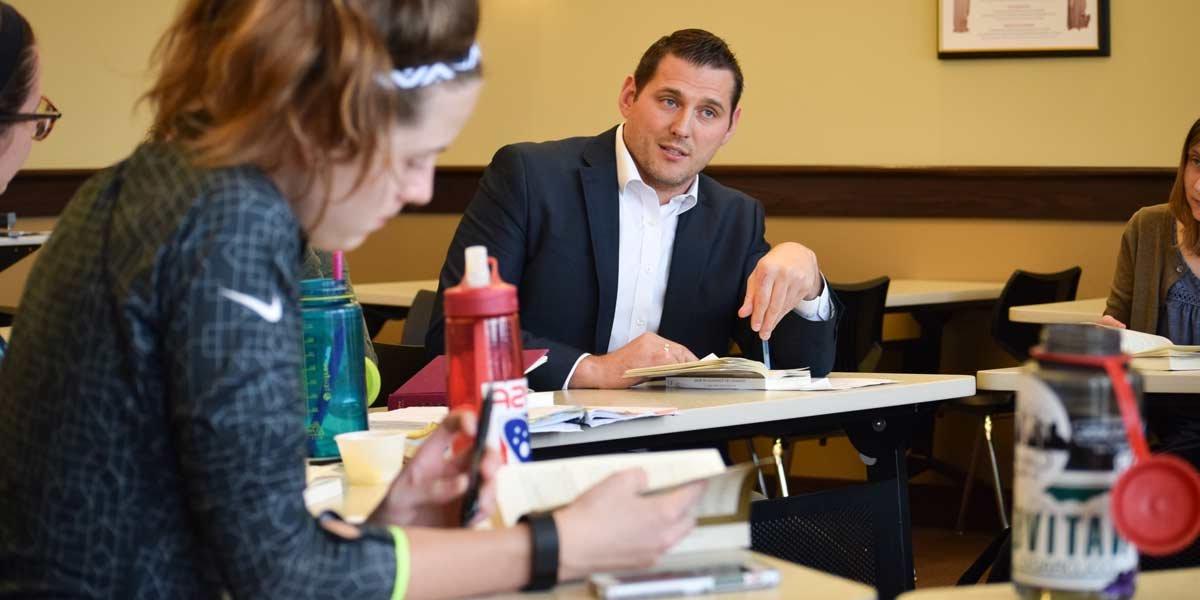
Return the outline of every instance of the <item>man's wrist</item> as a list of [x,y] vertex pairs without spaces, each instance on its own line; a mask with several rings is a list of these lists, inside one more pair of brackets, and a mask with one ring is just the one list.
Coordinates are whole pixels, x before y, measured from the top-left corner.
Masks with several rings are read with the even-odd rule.
[[823,274],[819,273],[813,289],[810,289],[810,293],[803,298],[806,301],[812,301],[820,298],[824,290],[826,283]]
[[605,364],[602,356],[589,354],[582,358],[576,366],[574,373],[568,383],[569,388],[595,389],[603,387]]
[[[566,390],[572,387],[572,382],[576,382],[576,374],[581,364],[587,359],[593,355],[589,353],[582,353],[576,360],[564,381],[562,389]],[[576,385],[574,387],[580,387],[582,386]]]

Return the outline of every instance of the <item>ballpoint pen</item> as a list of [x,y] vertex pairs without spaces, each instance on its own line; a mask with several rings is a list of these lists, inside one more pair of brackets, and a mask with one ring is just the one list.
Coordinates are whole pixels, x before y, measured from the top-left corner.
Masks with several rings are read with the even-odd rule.
[[776,438],[772,450],[779,480],[781,495],[783,497],[789,497],[787,482],[787,474],[782,461],[782,439]]

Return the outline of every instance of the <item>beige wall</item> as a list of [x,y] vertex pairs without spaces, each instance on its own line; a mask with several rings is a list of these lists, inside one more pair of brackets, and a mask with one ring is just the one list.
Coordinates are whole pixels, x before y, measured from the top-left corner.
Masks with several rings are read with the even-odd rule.
[[617,121],[615,99],[622,77],[631,72],[641,52],[657,37],[679,27],[706,27],[726,38],[738,54],[747,80],[743,126],[717,162],[746,164],[1045,165],[1161,166],[1171,164],[1183,133],[1200,111],[1195,105],[1200,79],[1183,76],[1193,43],[1190,24],[1200,21],[1200,3],[1190,0],[1112,3],[1112,58],[1096,58],[940,61],[936,57],[936,1],[720,0],[485,0],[483,41],[489,78],[480,109],[459,143],[444,157],[449,164],[482,164],[500,144],[520,139],[548,139],[599,131]]
[[12,4],[30,21],[35,32],[42,61],[43,91],[64,113],[52,136],[34,146],[27,168],[95,168],[108,165],[126,155],[143,136],[148,124],[148,114],[143,110],[135,110],[135,102],[148,86],[148,62],[152,49],[181,0],[10,0]]
[[[1199,112],[1200,78],[1181,76],[1192,50],[1189,24],[1200,22],[1200,3],[1190,0],[1112,3],[1112,58],[939,61],[936,57],[935,6],[933,0],[898,0],[864,3],[817,0],[485,0],[482,36],[488,80],[480,107],[460,139],[444,157],[444,164],[484,165],[498,146],[514,141],[595,133],[617,122],[615,97],[623,76],[631,72],[641,51],[659,35],[686,26],[707,27],[724,36],[738,53],[747,79],[742,128],[716,161],[729,164],[1017,165],[1156,166],[1172,165],[1180,137]],[[132,106],[146,86],[149,52],[182,0],[12,0],[34,25],[45,60],[45,89],[66,113],[54,136],[34,149],[29,168],[98,167],[119,159],[142,137],[147,117]]]

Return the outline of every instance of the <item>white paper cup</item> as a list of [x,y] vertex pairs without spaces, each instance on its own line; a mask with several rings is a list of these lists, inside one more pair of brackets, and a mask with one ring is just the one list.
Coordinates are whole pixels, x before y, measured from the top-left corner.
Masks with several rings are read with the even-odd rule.
[[347,482],[352,485],[376,485],[389,483],[400,471],[405,459],[405,451],[408,439],[404,431],[368,430],[339,434],[335,436],[344,467]]

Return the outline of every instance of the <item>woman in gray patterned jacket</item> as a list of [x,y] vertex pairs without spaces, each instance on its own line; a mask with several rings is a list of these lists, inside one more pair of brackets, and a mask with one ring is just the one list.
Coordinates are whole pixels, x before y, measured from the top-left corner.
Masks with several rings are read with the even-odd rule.
[[[434,157],[454,139],[473,107],[480,85],[477,0],[188,0],[160,45],[158,79],[146,97],[156,111],[152,136],[129,157],[91,179],[68,205],[29,279],[0,381],[0,596],[107,597],[439,597],[476,595],[580,576],[590,571],[648,564],[688,531],[699,491],[694,485],[663,495],[643,496],[644,474],[626,471],[599,484],[574,503],[533,524],[492,531],[459,530],[453,520],[466,485],[465,456],[445,457],[454,435],[475,433],[471,414],[452,413],[394,482],[363,526],[310,517],[303,502],[305,439],[299,387],[300,349],[298,287],[306,245],[325,251],[353,249],[405,206],[429,201]],[[483,471],[488,482],[495,469],[494,455]]]

